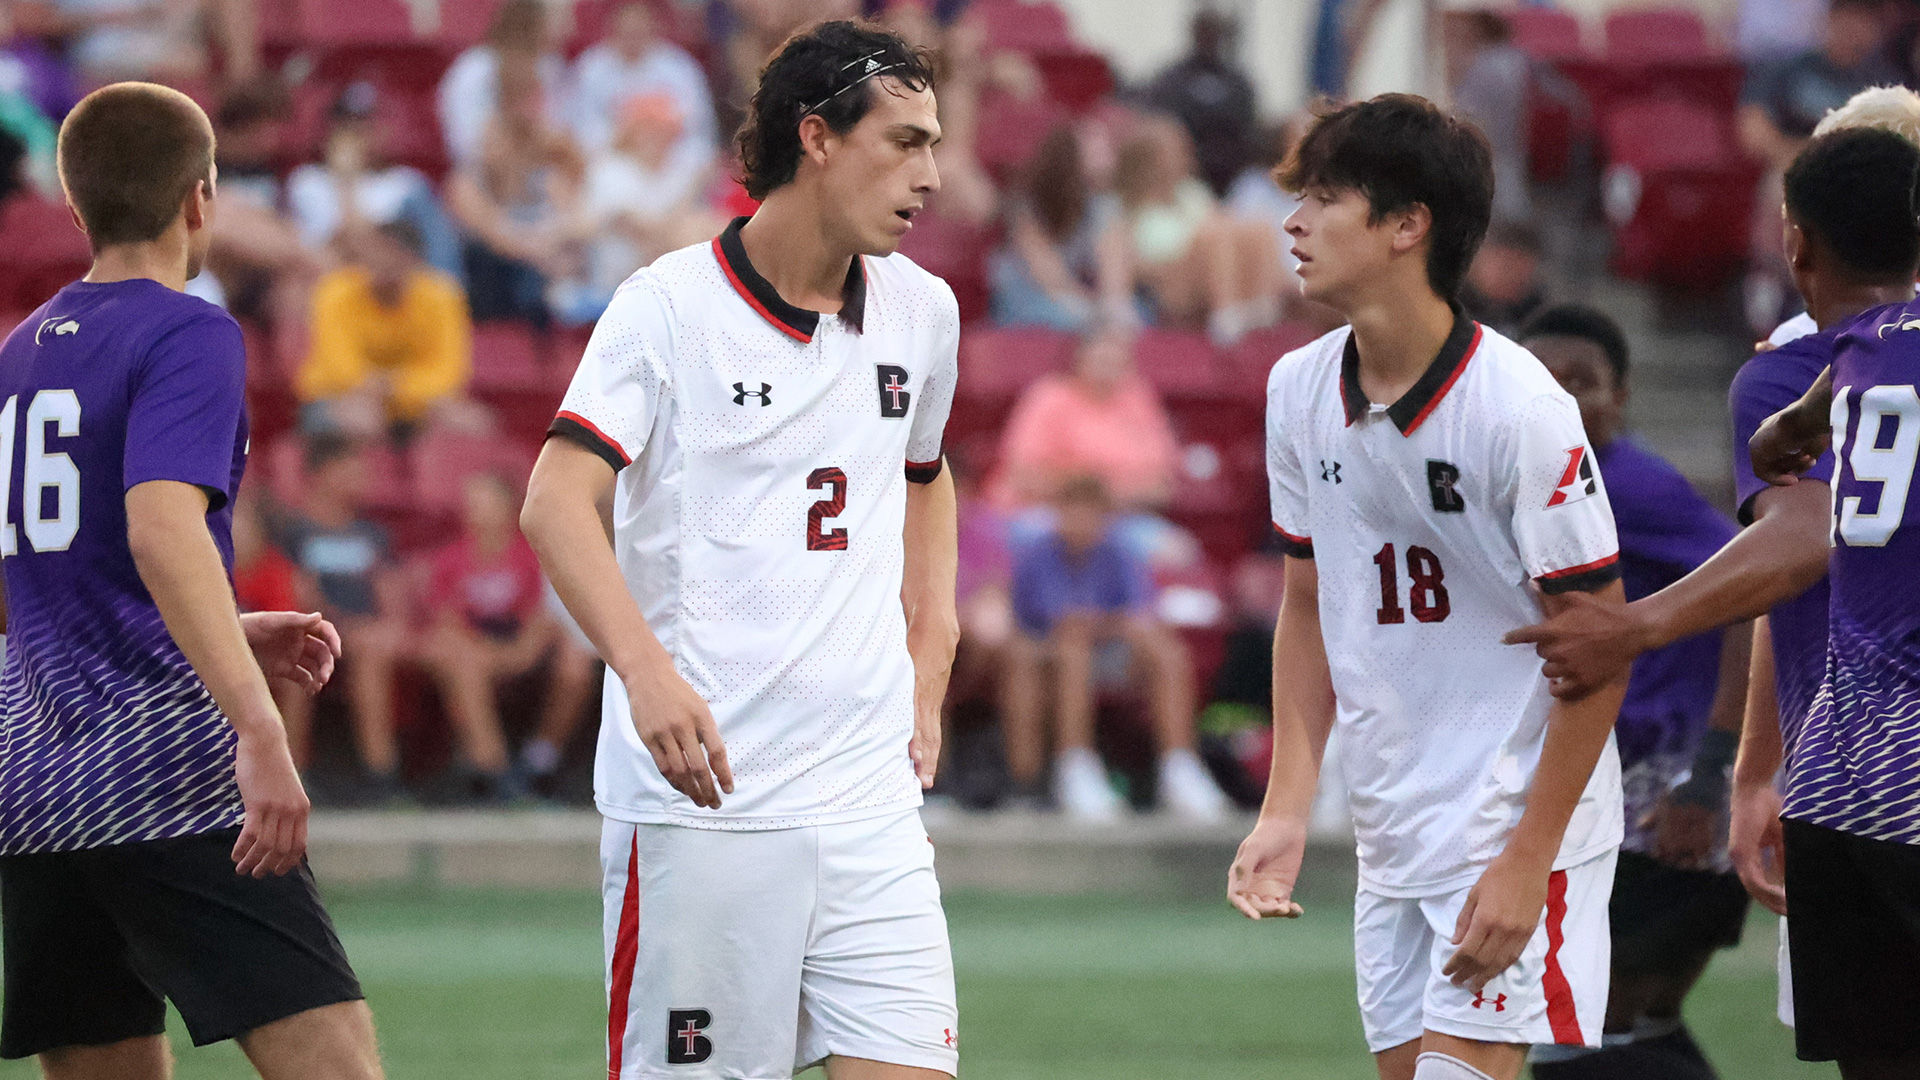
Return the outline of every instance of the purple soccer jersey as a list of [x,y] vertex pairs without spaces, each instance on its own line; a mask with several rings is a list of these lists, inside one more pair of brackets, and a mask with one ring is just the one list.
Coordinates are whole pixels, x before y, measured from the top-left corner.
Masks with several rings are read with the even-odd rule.
[[[1830,332],[1801,337],[1750,358],[1735,377],[1729,394],[1733,425],[1734,474],[1739,518],[1743,525],[1752,525],[1756,498],[1770,486],[1753,474],[1747,445],[1761,424],[1770,416],[1793,403],[1811,387],[1832,360],[1834,335]],[[1785,758],[1792,761],[1804,721],[1824,676],[1828,637],[1829,583],[1824,577],[1804,593],[1771,609],[1769,620],[1775,664],[1775,685]],[[1834,461],[1831,453],[1821,456],[1804,478],[1831,484]]]
[[8,607],[8,651],[0,691],[0,854],[75,850],[195,834],[240,824],[243,812],[234,773],[234,735],[205,687],[173,641],[138,573],[127,539],[124,492],[145,481],[168,480],[194,484],[209,494],[208,526],[230,568],[231,503],[241,480],[247,448],[244,347],[238,325],[221,310],[152,280],[69,285],[0,344],[0,540]]
[[1920,565],[1920,501],[1910,497],[1920,439],[1920,302],[1876,308],[1846,322],[1834,341],[1832,419],[1835,472],[1829,644],[1826,673],[1788,767],[1788,788],[1783,817],[1874,839],[1920,845],[1920,591],[1914,584],[1915,567]]

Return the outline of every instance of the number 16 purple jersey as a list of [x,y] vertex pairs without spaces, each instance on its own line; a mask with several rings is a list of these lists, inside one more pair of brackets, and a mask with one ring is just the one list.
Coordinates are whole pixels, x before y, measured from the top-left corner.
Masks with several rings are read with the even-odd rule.
[[70,285],[13,331],[0,348],[0,533],[8,612],[8,651],[0,691],[0,855],[85,849],[202,833],[239,824],[244,816],[235,780],[233,731],[172,639],[139,575],[128,544],[125,492],[143,482],[163,479],[197,485],[209,495],[208,525],[223,557],[231,564],[230,517],[246,458],[245,355],[239,327],[222,310],[147,279]]
[[1875,839],[1920,844],[1920,590],[1914,579],[1920,561],[1920,503],[1911,492],[1920,439],[1920,302],[1872,309],[1850,321],[1838,335],[1833,362],[1834,511],[1829,645],[1825,677],[1790,765],[1785,817]]

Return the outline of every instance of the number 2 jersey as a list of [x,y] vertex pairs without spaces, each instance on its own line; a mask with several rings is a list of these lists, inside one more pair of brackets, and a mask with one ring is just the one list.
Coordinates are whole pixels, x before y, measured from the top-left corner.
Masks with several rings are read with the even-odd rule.
[[1913,584],[1920,561],[1920,503],[1911,487],[1920,453],[1920,302],[1871,309],[1840,327],[1832,356],[1833,546],[1830,562],[1829,641],[1824,678],[1789,759],[1784,817],[1878,840],[1920,845],[1920,590]]
[[69,285],[14,330],[0,349],[0,540],[8,619],[8,650],[0,690],[0,855],[74,850],[190,835],[238,825],[244,814],[234,775],[234,732],[169,634],[138,572],[129,547],[124,494],[139,483],[162,480],[195,484],[209,495],[208,528],[231,568],[230,511],[246,461],[245,356],[240,327],[219,308],[146,279]]
[[822,315],[786,304],[746,258],[738,219],[715,241],[667,254],[626,281],[601,318],[551,431],[595,451],[617,470],[613,543],[628,588],[680,673],[712,708],[737,786],[718,811],[699,808],[665,782],[638,736],[620,679],[606,679],[596,770],[596,801],[610,819],[722,829],[787,828],[854,820],[918,806],[921,791],[907,752],[913,728],[914,681],[901,600],[907,484],[934,480],[957,373],[958,313],[951,289],[901,255],[853,259],[839,315]]
[[[1335,692],[1344,771],[1357,834],[1361,883],[1373,893],[1404,897],[1432,895],[1472,884],[1518,823],[1542,748],[1551,697],[1533,648],[1501,644],[1503,634],[1541,618],[1530,584],[1547,593],[1598,589],[1619,577],[1617,537],[1607,496],[1575,403],[1530,352],[1458,313],[1452,333],[1426,373],[1393,405],[1370,403],[1360,386],[1358,354],[1346,327],[1280,359],[1268,380],[1268,458],[1273,520],[1288,554],[1316,561],[1322,634]],[[1566,831],[1555,869],[1577,865],[1621,843],[1623,828],[1620,765],[1611,735]]]

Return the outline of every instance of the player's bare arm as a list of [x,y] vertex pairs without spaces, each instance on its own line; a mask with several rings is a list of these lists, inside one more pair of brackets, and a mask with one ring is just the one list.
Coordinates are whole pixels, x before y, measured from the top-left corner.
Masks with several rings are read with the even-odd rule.
[[1740,740],[1746,710],[1753,631],[1748,624],[1736,624],[1723,635],[1718,681],[1708,717],[1709,725],[1689,776],[1662,799],[1656,811],[1654,856],[1681,869],[1703,869],[1712,850],[1719,818],[1728,801],[1728,770]]
[[233,852],[237,873],[258,877],[284,874],[299,864],[305,853],[309,804],[291,757],[282,721],[240,619],[219,551],[206,524],[208,497],[198,486],[172,481],[151,481],[134,486],[126,495],[129,546],[139,573],[175,642],[207,688],[238,736],[236,775],[245,808],[245,823]]
[[[1527,795],[1526,807],[1507,844],[1471,890],[1460,915],[1452,942],[1459,947],[1441,972],[1454,983],[1476,991],[1516,961],[1538,927],[1546,900],[1549,877],[1569,820],[1613,729],[1625,691],[1625,678],[1620,678],[1577,700],[1556,700],[1548,716],[1544,746]],[[1624,586],[1617,580],[1590,595],[1601,606],[1624,607]],[[1579,593],[1544,596],[1542,603],[1551,614]]]
[[1750,441],[1749,450],[1754,471],[1760,479],[1777,486],[1792,486],[1829,448],[1831,441],[1832,370],[1829,366],[1800,399],[1764,422]]
[[616,474],[600,456],[565,439],[548,439],[535,465],[521,517],[521,527],[555,589],[612,672],[622,680],[632,704],[634,726],[665,780],[704,809],[719,809],[722,795],[733,792],[733,779],[719,732],[708,705],[680,675],[627,589],[603,524],[602,506],[610,503]]
[[1775,914],[1787,915],[1784,879],[1784,840],[1780,821],[1783,799],[1774,783],[1783,755],[1776,690],[1774,658],[1768,617],[1755,621],[1750,675],[1740,747],[1733,771],[1728,836],[1729,858],[1751,896]]
[[1303,857],[1310,814],[1325,748],[1334,720],[1334,692],[1320,624],[1317,565],[1310,559],[1288,557],[1282,605],[1273,645],[1273,711],[1274,749],[1267,791],[1256,826],[1240,846],[1229,873],[1228,898],[1235,908],[1250,918],[1298,917],[1303,909],[1292,897]]
[[1546,662],[1544,669],[1557,698],[1578,698],[1623,677],[1637,655],[1690,636],[1755,618],[1806,591],[1827,573],[1830,502],[1829,485],[1817,481],[1762,491],[1753,504],[1754,521],[1709,560],[1667,588],[1624,606],[1607,604],[1598,597],[1581,593],[1565,594],[1562,607],[1543,622],[1511,632],[1503,639],[1509,644],[1531,643]]
[[908,484],[905,517],[902,601],[907,623],[907,640],[915,671],[915,725],[909,753],[923,789],[930,789],[935,781],[941,749],[942,708],[960,633],[955,598],[955,586],[958,564],[957,529],[957,503],[951,472],[943,467],[933,482]]

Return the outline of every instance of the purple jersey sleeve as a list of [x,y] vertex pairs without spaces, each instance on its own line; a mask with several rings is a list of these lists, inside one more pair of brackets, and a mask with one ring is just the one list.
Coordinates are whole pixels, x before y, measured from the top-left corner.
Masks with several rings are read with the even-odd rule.
[[1704,499],[1684,477],[1668,463],[1625,439],[1601,455],[1624,560],[1628,556],[1690,572],[1718,552],[1737,533],[1734,524]]
[[159,340],[133,370],[122,478],[126,490],[147,481],[168,480],[192,484],[208,492],[209,510],[218,510],[226,503],[234,469],[234,434],[244,407],[246,364],[242,333],[232,319],[210,316],[186,322]]
[[[1747,451],[1751,438],[1766,419],[1800,398],[1831,362],[1834,342],[1831,332],[1803,336],[1769,351],[1756,354],[1739,370],[1728,393],[1733,421],[1733,459],[1738,517],[1742,525],[1752,524],[1754,499],[1770,485],[1756,477]],[[1831,453],[1822,456],[1805,474],[1806,478],[1831,484],[1834,462]]]

